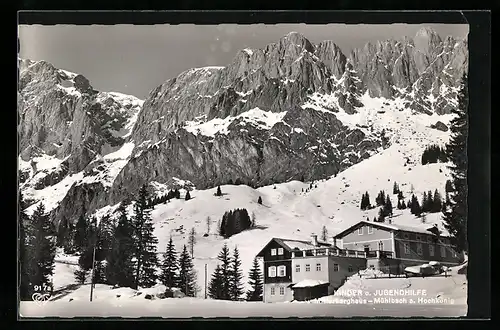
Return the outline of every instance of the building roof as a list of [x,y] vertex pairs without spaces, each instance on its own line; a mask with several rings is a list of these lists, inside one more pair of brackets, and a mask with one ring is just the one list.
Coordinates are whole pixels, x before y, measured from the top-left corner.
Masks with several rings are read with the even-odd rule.
[[318,246],[314,246],[314,244],[310,241],[300,240],[281,238],[272,238],[266,245],[256,256],[263,256],[263,252],[272,241],[275,241],[285,249],[290,252],[298,250],[306,250],[313,249],[319,247],[332,247],[332,244],[326,243],[327,242],[318,241]]
[[377,228],[386,229],[389,231],[403,231],[419,233],[430,234],[435,234],[437,233],[435,228],[437,228],[440,236],[446,237],[448,234],[444,227],[440,227],[435,224],[420,224],[412,226],[408,225],[403,225],[391,223],[392,224],[384,223],[367,221],[363,220],[349,227],[335,236],[335,238],[341,238],[351,232],[358,227],[362,225],[369,225]]
[[329,282],[321,280],[317,280],[305,279],[293,285],[292,288],[300,288],[315,287],[321,285],[329,284]]

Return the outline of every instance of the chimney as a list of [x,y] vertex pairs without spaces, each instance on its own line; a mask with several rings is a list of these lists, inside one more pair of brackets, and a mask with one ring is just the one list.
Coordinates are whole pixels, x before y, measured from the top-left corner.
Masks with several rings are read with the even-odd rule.
[[311,241],[312,243],[315,247],[319,245],[318,244],[317,235],[315,234],[311,234]]

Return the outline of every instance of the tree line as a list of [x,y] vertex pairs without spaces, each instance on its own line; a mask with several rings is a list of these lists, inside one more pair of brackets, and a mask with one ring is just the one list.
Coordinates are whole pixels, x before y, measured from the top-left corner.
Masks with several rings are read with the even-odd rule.
[[426,147],[422,154],[421,161],[423,166],[424,165],[432,163],[437,163],[439,162],[444,163],[448,161],[448,159],[445,148],[435,144]]

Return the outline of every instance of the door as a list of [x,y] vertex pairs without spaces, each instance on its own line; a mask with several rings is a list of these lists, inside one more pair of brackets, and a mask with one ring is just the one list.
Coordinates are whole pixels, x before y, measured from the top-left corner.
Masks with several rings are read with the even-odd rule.
[[368,245],[364,245],[364,252],[368,252],[367,253],[370,251],[370,246]]

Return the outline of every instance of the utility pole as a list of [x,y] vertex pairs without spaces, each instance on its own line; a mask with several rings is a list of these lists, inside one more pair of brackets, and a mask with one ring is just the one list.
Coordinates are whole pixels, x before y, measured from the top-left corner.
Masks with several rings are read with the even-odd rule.
[[205,264],[205,269],[204,267],[205,274],[205,278],[204,282],[205,288],[205,299],[207,299],[207,264]]
[[94,283],[94,278],[95,262],[95,258],[96,244],[94,244],[93,252],[92,263],[91,281],[90,294],[90,301],[92,302],[93,293]]

